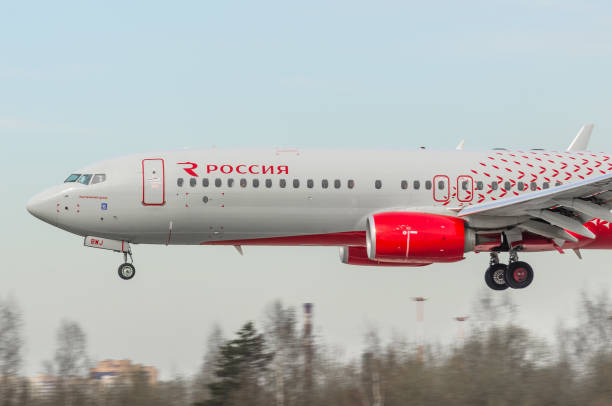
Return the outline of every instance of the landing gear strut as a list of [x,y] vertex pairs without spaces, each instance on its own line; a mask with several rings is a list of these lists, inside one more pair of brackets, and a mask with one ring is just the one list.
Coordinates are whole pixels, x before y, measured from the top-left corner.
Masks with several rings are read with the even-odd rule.
[[[136,271],[133,262],[131,251],[127,251],[129,252],[124,252],[124,263],[119,266],[118,271],[119,277],[124,280],[128,280],[132,279],[135,275]],[[128,254],[131,262],[127,262]]]
[[533,280],[534,274],[533,270],[528,263],[518,260],[517,250],[512,249],[509,254],[509,265],[499,263],[498,253],[494,252],[491,253],[490,265],[485,274],[485,281],[488,287],[494,290],[503,290],[509,287],[515,289],[523,289],[530,285]]

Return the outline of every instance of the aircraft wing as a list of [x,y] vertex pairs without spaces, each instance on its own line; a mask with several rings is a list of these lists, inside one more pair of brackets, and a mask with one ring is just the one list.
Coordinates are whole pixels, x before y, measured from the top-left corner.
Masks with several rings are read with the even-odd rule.
[[530,216],[551,224],[557,231],[565,229],[590,238],[595,237],[579,220],[561,211],[550,210],[557,207],[564,207],[576,213],[582,214],[586,217],[597,218],[612,222],[612,213],[606,203],[612,199],[612,172],[592,178],[554,187],[545,190],[525,193],[521,195],[501,200],[473,205],[462,209],[457,214],[461,217],[473,215],[508,216]]

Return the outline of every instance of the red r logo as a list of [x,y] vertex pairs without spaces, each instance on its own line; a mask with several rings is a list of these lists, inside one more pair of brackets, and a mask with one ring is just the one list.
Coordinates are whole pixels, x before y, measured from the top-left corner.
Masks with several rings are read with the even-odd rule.
[[190,162],[185,162],[181,163],[176,163],[179,165],[188,165],[189,167],[182,168],[189,174],[189,175],[194,177],[198,177],[197,173],[194,171],[197,167],[198,169],[198,164]]

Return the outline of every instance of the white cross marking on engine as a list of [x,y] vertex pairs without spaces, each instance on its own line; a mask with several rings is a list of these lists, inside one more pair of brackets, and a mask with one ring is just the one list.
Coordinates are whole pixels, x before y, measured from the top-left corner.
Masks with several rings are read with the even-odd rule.
[[418,234],[418,231],[415,231],[411,230],[408,232],[404,231],[403,234],[406,235],[406,257],[407,259],[409,255],[410,239],[410,234]]

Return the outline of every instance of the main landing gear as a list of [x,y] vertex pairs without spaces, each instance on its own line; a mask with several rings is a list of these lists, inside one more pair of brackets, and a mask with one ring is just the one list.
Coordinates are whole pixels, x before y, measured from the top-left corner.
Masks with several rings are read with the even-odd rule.
[[[124,280],[128,280],[132,279],[135,275],[136,271],[133,262],[131,251],[123,252],[124,258],[124,263],[119,266],[118,271],[119,277]],[[130,262],[127,261],[128,254],[130,258]]]
[[494,290],[504,290],[509,287],[515,289],[522,289],[530,285],[533,280],[534,274],[533,270],[528,263],[518,260],[518,255],[515,250],[510,251],[509,265],[499,263],[499,258],[496,252],[491,253],[490,265],[485,274],[485,281],[488,287]]

